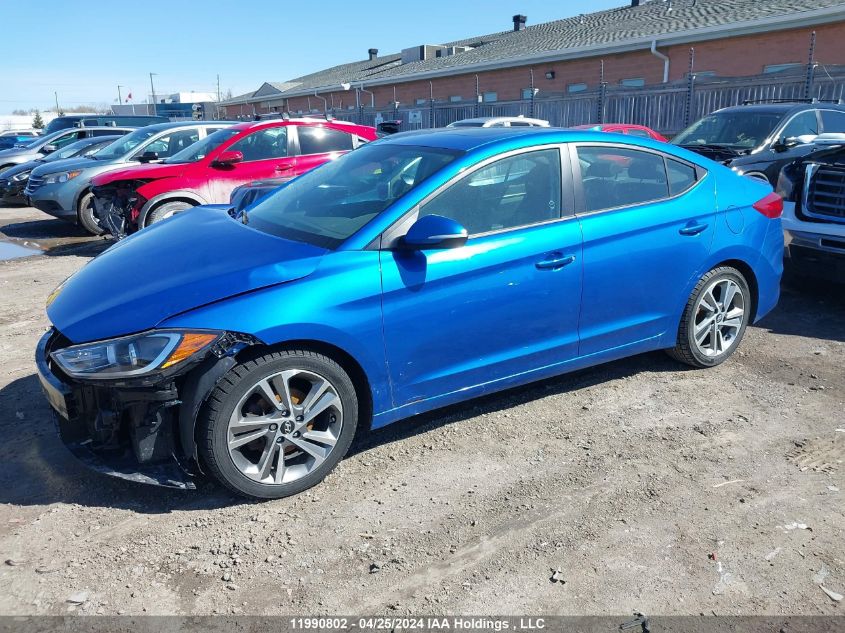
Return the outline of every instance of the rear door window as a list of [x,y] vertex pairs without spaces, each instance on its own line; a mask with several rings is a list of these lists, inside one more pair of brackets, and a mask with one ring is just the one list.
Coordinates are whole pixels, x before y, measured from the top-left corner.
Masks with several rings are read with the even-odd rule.
[[804,136],[814,136],[819,134],[818,123],[815,110],[810,110],[795,115],[786,125],[783,129],[780,136],[784,138],[790,138]]
[[299,147],[301,155],[328,153],[342,151],[348,151],[354,149],[354,140],[352,135],[348,133],[330,128],[314,126],[298,126],[297,130],[299,141]]
[[238,151],[243,154],[245,162],[285,158],[288,154],[286,127],[272,127],[257,131],[238,141],[227,149],[231,151]]
[[821,113],[823,132],[828,133],[845,133],[845,112],[832,110],[822,110]]
[[577,150],[583,186],[586,212],[636,205],[668,198],[670,194],[669,183],[662,155],[654,153],[624,148],[591,146],[579,146]]

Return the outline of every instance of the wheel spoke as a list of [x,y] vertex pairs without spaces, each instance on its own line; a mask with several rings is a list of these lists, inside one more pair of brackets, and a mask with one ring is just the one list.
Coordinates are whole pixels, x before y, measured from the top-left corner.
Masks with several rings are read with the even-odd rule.
[[724,327],[727,327],[735,329],[739,329],[742,324],[742,315],[732,318],[728,318],[723,321],[721,325]]
[[726,281],[725,286],[722,293],[722,303],[723,309],[727,310],[730,309],[731,304],[738,290],[738,286],[734,282],[730,281]]
[[281,445],[275,442],[268,442],[261,457],[258,462],[258,471],[257,480],[265,480],[269,475],[276,461],[277,457],[282,451],[279,450]]
[[711,287],[704,295],[703,294],[700,304],[707,310],[712,313],[717,311],[718,307],[718,303],[713,296]]
[[699,324],[695,325],[695,329],[694,334],[696,341],[700,344],[708,332],[715,320],[715,316],[711,316],[706,318]]
[[302,409],[306,415],[309,411],[318,400],[330,387],[329,381],[322,380],[317,384],[313,384],[305,400],[302,404]]
[[306,440],[302,437],[297,438],[287,437],[288,441],[310,455],[314,458],[314,466],[316,467],[325,460],[331,450],[331,446],[324,448],[312,442]]
[[265,436],[270,430],[263,428],[258,430],[238,435],[232,439],[230,439],[228,444],[230,450],[238,448],[252,441]]
[[270,379],[263,379],[256,384],[256,391],[259,391],[267,402],[273,406],[278,410],[282,410],[284,407],[273,387],[270,382]]
[[333,434],[328,431],[307,431],[300,437],[312,442],[317,442],[329,446],[335,446],[337,439]]
[[304,416],[303,424],[307,424],[321,413],[335,404],[338,400],[337,396],[331,392],[325,392],[310,408],[306,409]]

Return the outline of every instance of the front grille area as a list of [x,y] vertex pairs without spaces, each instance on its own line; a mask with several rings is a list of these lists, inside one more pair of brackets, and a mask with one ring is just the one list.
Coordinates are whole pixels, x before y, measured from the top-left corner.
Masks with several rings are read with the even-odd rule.
[[44,178],[40,177],[33,177],[31,176],[28,181],[25,193],[30,196],[34,192],[44,184]]
[[806,174],[807,182],[804,208],[806,215],[821,219],[845,222],[845,168],[823,165],[808,165]]

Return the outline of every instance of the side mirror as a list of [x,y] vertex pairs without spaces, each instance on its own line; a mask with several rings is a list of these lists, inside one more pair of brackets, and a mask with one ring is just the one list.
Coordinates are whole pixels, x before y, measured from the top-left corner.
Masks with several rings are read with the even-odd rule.
[[461,224],[451,219],[437,215],[428,215],[420,218],[412,225],[401,241],[401,245],[407,248],[415,250],[456,248],[464,245],[468,238],[468,232]]
[[137,159],[142,163],[148,163],[154,161],[159,160],[159,154],[156,152],[149,151],[144,153]]
[[47,144],[41,148],[41,153],[45,154],[49,154],[54,152],[57,151],[58,147],[54,144]]
[[228,150],[223,152],[212,162],[212,166],[217,167],[229,167],[244,160],[243,152]]

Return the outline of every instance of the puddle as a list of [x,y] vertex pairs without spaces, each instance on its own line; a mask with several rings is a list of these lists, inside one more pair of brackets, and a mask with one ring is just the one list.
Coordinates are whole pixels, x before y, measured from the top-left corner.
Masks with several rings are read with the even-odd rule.
[[29,256],[41,254],[41,250],[37,248],[29,247],[6,241],[0,240],[0,261]]

